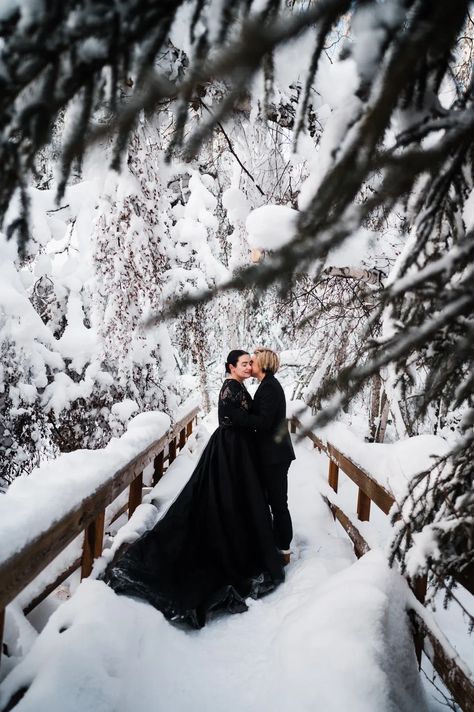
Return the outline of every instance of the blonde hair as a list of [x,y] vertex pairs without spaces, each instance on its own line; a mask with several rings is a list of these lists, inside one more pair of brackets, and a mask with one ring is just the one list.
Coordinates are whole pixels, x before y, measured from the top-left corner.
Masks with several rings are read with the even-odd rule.
[[258,347],[254,350],[255,358],[260,368],[266,373],[274,374],[278,371],[280,364],[280,360],[278,355],[273,351],[269,349],[262,347]]

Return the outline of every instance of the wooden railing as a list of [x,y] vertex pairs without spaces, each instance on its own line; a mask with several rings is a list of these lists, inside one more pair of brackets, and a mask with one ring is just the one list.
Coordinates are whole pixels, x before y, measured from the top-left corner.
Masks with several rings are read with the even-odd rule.
[[[459,664],[455,657],[448,654],[442,642],[417,611],[412,608],[407,612],[413,625],[415,649],[420,664],[422,651],[426,654],[455,700],[464,712],[474,712],[474,682],[465,665]],[[395,501],[394,496],[360,466],[353,462],[333,445],[324,442],[311,431],[304,429],[304,433],[320,451],[325,452],[329,458],[328,483],[337,495],[340,470],[358,486],[357,507],[357,518],[361,521],[369,521],[372,502],[387,515]],[[370,546],[353,521],[334,500],[323,495],[324,500],[335,517],[343,527],[353,543],[355,552],[358,558],[370,550]],[[426,591],[426,577],[408,582],[419,602],[424,603]],[[471,568],[468,573],[464,572],[458,579],[458,583],[474,595],[474,576]],[[303,429],[302,424],[296,416],[290,420],[290,431],[295,433],[298,428]],[[426,639],[428,644],[424,645]]]
[[199,409],[195,408],[183,418],[166,433],[109,478],[97,489],[58,520],[46,531],[40,534],[14,555],[0,565],[0,656],[2,651],[3,630],[6,606],[79,535],[84,532],[82,556],[45,587],[24,611],[29,612],[77,569],[81,568],[81,579],[91,574],[94,559],[101,555],[103,548],[105,516],[106,509],[128,486],[129,490],[128,502],[115,513],[114,519],[127,510],[130,517],[142,500],[143,476],[144,469],[153,462],[153,484],[157,483],[164,473],[166,463],[171,464],[176,457],[178,449],[182,449],[191,433]]
[[[0,653],[1,647],[5,608],[25,587],[79,535],[84,531],[83,555],[46,587],[28,606],[26,612],[30,611],[73,572],[80,567],[82,578],[90,574],[94,559],[102,553],[106,508],[129,486],[128,503],[116,512],[115,517],[128,508],[129,517],[141,502],[144,469],[153,462],[153,484],[157,483],[163,474],[166,463],[171,464],[191,433],[198,409],[194,409],[164,435],[114,474],[95,491],[12,557],[0,565]],[[306,431],[306,435],[320,451],[324,451],[329,457],[328,483],[337,494],[340,471],[344,472],[358,487],[357,516],[360,521],[369,521],[372,501],[387,515],[394,501],[393,495],[379,484],[372,476],[332,445],[324,443],[312,432]],[[451,656],[447,655],[445,647],[416,610],[409,610],[410,617],[415,627],[415,642],[420,649],[424,638],[430,642],[425,651],[455,700],[465,712],[474,711],[474,686],[471,675]],[[343,526],[353,543],[356,554],[360,556],[369,551],[370,546],[349,516],[333,501],[324,497],[334,516]],[[411,584],[419,601],[423,601],[426,581],[420,580]],[[474,594],[474,576],[464,576],[462,584]],[[292,433],[302,425],[296,417],[291,420]]]

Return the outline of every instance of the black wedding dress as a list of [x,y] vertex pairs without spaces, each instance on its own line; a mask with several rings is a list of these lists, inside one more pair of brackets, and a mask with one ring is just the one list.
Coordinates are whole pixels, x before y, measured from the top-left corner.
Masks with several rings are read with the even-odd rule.
[[203,627],[209,612],[216,610],[241,612],[247,609],[245,599],[249,596],[256,598],[274,589],[284,578],[280,554],[275,546],[270,515],[258,477],[254,439],[256,433],[227,424],[236,408],[250,409],[251,398],[244,386],[234,379],[227,379],[221,388],[218,407],[219,427],[212,435],[190,479],[164,516],[152,529],[131,545],[121,558],[109,566],[104,576],[105,581],[118,593],[144,598],[171,620],[184,621],[196,628]]

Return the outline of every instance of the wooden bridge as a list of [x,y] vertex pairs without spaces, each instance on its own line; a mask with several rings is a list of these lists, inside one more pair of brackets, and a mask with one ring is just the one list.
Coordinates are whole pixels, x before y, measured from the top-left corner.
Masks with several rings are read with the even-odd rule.
[[[194,409],[163,435],[116,472],[57,521],[47,531],[35,533],[25,547],[0,564],[0,642],[6,606],[76,538],[83,535],[82,556],[68,565],[66,569],[46,584],[41,592],[24,607],[26,613],[31,611],[74,571],[81,568],[81,579],[90,575],[95,558],[102,554],[105,527],[127,510],[130,517],[142,500],[144,469],[151,465],[153,469],[152,482],[156,484],[184,446],[193,429],[198,410]],[[356,521],[369,521],[372,503],[387,515],[394,502],[393,495],[376,481],[371,475],[331,444],[322,442],[313,432],[305,433],[319,450],[326,453],[329,459],[328,481],[333,494],[325,497],[326,504],[345,530],[353,543],[356,555],[360,557],[369,551],[369,545],[359,529]],[[427,580],[419,580],[411,583],[415,594],[412,605],[406,612],[412,622],[414,641],[419,661],[424,650],[446,686],[463,711],[474,711],[474,687],[473,678],[439,632],[430,623],[430,617],[423,614],[423,603]],[[344,512],[337,498],[339,479],[341,471],[358,486],[357,519]],[[8,712],[16,707],[28,689],[24,687],[14,691],[0,712]],[[474,594],[474,578],[465,575],[460,583]],[[128,488],[128,502],[123,505],[117,497]],[[291,422],[291,428],[294,433],[302,424],[294,417]]]
[[[446,650],[445,640],[441,641],[436,630],[432,629],[426,619],[421,613],[421,607],[414,607],[406,610],[413,624],[414,643],[419,664],[423,653],[427,655],[435,669],[462,710],[474,711],[474,678],[466,672],[465,667],[458,662],[457,657]],[[372,502],[387,516],[395,502],[394,496],[368,473],[330,443],[325,443],[313,433],[305,430],[306,435],[320,451],[324,451],[329,458],[328,483],[337,495],[340,471],[350,478],[358,488],[357,505],[357,514],[359,521],[369,521]],[[343,527],[353,543],[355,553],[359,557],[370,551],[370,546],[353,521],[338,505],[335,498],[325,497],[325,501],[335,517]],[[409,583],[418,601],[423,604],[426,596],[427,578],[424,576]],[[459,572],[457,584],[463,586],[474,595],[474,574],[471,566],[470,575]],[[291,422],[291,430],[294,434],[303,425],[295,416]]]
[[[82,556],[72,563],[42,590],[25,608],[25,613],[29,613],[76,570],[80,567],[82,579],[90,575],[94,559],[102,554],[105,526],[111,523],[127,510],[129,519],[142,500],[144,469],[153,464],[153,485],[158,482],[166,468],[172,463],[192,432],[198,409],[194,408],[165,434],[123,467],[58,520],[46,531],[38,531],[23,549],[0,564],[0,644],[2,640],[6,606],[77,537],[83,534]],[[128,502],[117,509],[112,509],[107,520],[106,515],[107,508],[115,502],[120,494],[128,488],[129,492]],[[25,522],[19,522],[19,527],[25,527]]]

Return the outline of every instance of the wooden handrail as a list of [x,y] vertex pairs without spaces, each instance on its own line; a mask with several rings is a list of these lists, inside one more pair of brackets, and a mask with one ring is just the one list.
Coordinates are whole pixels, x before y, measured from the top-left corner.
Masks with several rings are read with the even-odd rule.
[[[105,509],[125,488],[130,487],[128,511],[130,516],[141,501],[141,492],[143,471],[150,463],[154,464],[154,482],[158,481],[163,473],[163,463],[167,458],[170,463],[176,456],[176,446],[183,447],[192,430],[192,425],[200,409],[194,408],[160,438],[112,475],[92,493],[67,512],[48,529],[29,542],[20,550],[0,565],[0,656],[2,647],[1,631],[5,607],[52,561],[81,533],[85,532],[81,566],[81,577],[89,575],[95,557],[99,556],[102,551]],[[35,598],[35,606],[45,597],[41,594]],[[71,573],[70,566],[63,575],[62,581]],[[45,590],[45,595],[51,592],[49,584]],[[61,581],[61,575],[54,583],[58,586]],[[168,454],[163,455],[168,447]],[[32,610],[32,606],[28,606],[28,610]]]
[[443,645],[434,632],[429,627],[419,614],[415,610],[411,609],[409,613],[417,635],[423,640],[425,638],[430,642],[424,649],[425,653],[456,701],[464,712],[473,712],[474,708],[474,688],[473,679],[464,668],[464,665],[459,665],[456,660],[447,653]]
[[[333,445],[329,443],[325,443],[316,435],[310,431],[306,431],[305,436],[309,438],[318,449],[324,451],[330,459],[330,473],[329,482],[333,490],[337,493],[338,475],[339,468],[359,487],[360,491],[364,494],[387,515],[395,501],[393,494],[382,486],[381,484],[359,465],[355,463]],[[304,429],[301,422],[297,417],[293,417],[292,422],[299,428]]]
[[[341,452],[332,444],[323,442],[318,436],[303,427],[301,421],[295,416],[290,419],[290,428],[293,433],[298,426],[320,451],[324,451],[329,459],[328,483],[337,495],[338,487],[339,469],[347,475],[359,488],[357,514],[359,520],[368,522],[370,514],[370,502],[374,502],[387,516],[395,500],[394,496],[380,484],[366,471]],[[455,700],[465,712],[474,712],[474,686],[473,679],[466,670],[447,654],[442,644],[414,609],[409,609],[409,614],[414,626],[414,641],[419,663],[424,651]],[[333,515],[341,524],[353,543],[356,555],[360,557],[370,550],[370,546],[349,516],[330,498],[322,495]],[[455,578],[457,582],[474,594],[474,565]],[[423,605],[426,591],[426,576],[408,582],[418,600]],[[424,650],[423,645],[425,636],[430,644]]]

